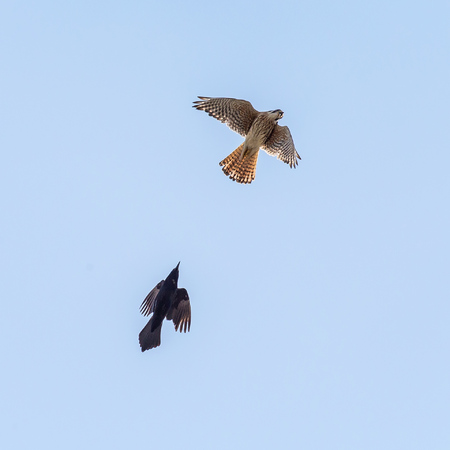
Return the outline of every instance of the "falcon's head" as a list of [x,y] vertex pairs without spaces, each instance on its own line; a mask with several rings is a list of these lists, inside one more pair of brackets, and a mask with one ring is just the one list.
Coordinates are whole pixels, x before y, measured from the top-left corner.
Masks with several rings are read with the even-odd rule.
[[279,109],[275,109],[277,110],[272,110],[268,112],[272,114],[273,114],[276,121],[277,121],[283,117],[284,113],[284,112]]

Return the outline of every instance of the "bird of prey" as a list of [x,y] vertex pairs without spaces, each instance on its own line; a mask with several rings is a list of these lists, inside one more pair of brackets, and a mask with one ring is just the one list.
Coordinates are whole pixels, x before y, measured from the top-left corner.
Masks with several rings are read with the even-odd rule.
[[291,134],[288,127],[278,125],[278,121],[282,118],[284,113],[279,109],[263,112],[256,111],[249,101],[231,98],[216,98],[199,96],[200,101],[195,101],[193,107],[206,112],[211,116],[226,124],[231,129],[246,138],[244,142],[226,158],[219,163],[224,173],[231,179],[239,183],[251,183],[255,178],[256,165],[260,148],[270,155],[276,157],[286,163],[292,168],[296,166],[300,157],[295,148]]
[[150,292],[146,297],[140,307],[140,311],[145,317],[153,313],[151,318],[147,324],[139,334],[139,341],[142,352],[159,346],[161,342],[161,329],[164,318],[174,321],[175,331],[190,331],[191,317],[191,310],[189,297],[186,289],[177,287],[179,272],[179,262],[165,280],[160,281]]

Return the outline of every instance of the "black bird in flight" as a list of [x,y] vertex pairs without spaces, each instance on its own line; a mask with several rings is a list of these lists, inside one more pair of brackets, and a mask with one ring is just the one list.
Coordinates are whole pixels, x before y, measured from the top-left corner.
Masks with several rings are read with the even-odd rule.
[[174,321],[175,330],[182,332],[190,331],[191,317],[191,310],[189,297],[186,289],[177,287],[179,272],[179,262],[165,280],[160,281],[150,292],[146,297],[140,307],[140,311],[144,316],[153,315],[147,324],[139,334],[139,341],[142,352],[159,346],[161,342],[161,329],[164,318]]

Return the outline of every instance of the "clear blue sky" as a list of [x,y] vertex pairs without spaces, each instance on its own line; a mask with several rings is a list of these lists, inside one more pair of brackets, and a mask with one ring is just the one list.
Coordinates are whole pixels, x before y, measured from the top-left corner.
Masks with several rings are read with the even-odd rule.
[[[406,450],[450,448],[450,207],[450,4],[446,1],[289,1],[227,1],[198,1],[3,1],[0,7],[0,115],[1,299],[0,332],[2,364],[1,378],[0,447],[6,449],[187,449],[200,450],[281,449]],[[245,98],[258,110],[282,109],[302,160],[296,171],[264,153],[259,158],[255,181],[249,186],[237,185],[222,174],[218,163],[243,141],[239,135],[191,106],[197,95]],[[172,324],[164,323],[161,347],[141,354],[136,337],[147,321],[139,313],[139,305],[150,289],[168,273],[181,260],[179,285],[188,289],[192,305],[191,333],[175,334]]]

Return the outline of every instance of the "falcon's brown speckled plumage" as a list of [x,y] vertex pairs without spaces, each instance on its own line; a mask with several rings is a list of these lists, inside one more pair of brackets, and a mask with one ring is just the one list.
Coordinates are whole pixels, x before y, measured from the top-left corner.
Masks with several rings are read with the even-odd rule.
[[300,157],[296,150],[288,127],[278,125],[278,120],[283,117],[283,111],[278,109],[265,112],[260,112],[254,109],[249,101],[230,98],[197,97],[201,100],[194,102],[194,107],[199,110],[203,110],[213,117],[228,125],[232,130],[245,137],[245,141],[227,157],[219,163],[224,173],[237,183],[251,183],[255,178],[256,166],[260,147],[270,155],[274,156],[288,164],[291,168],[295,168]]

